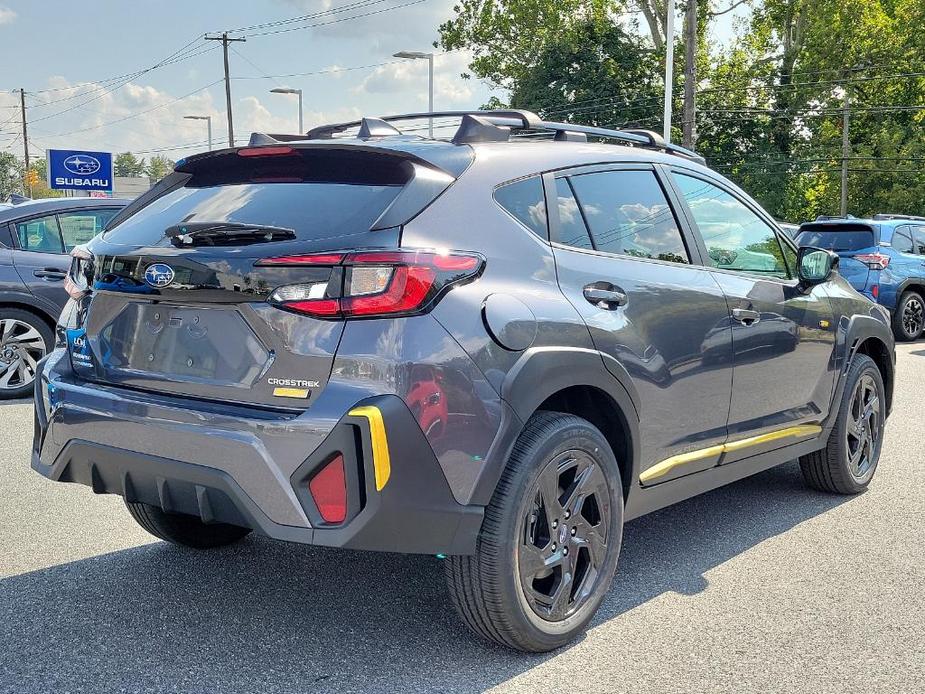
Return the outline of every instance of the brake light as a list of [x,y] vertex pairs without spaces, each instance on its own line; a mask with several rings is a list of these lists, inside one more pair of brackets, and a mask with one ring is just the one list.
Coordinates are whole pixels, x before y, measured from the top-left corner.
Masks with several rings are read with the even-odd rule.
[[309,483],[309,490],[321,517],[328,523],[341,523],[345,520],[347,511],[347,496],[344,461],[342,454],[338,454],[314,475]]
[[891,259],[889,255],[888,255],[877,252],[874,253],[866,254],[859,254],[854,256],[855,259],[867,265],[870,269],[881,270],[885,269],[889,264]]
[[262,147],[245,148],[238,150],[237,155],[243,157],[256,157],[279,156],[289,155],[294,153],[294,148],[287,146],[260,146]]
[[286,285],[276,288],[269,297],[269,302],[280,308],[321,318],[352,318],[407,315],[426,311],[449,287],[477,278],[485,263],[479,255],[460,253],[440,253],[428,251],[364,251],[345,254],[328,254],[285,256],[260,260],[256,264],[262,266],[306,267],[324,265],[342,268],[340,296],[330,296],[328,283]]

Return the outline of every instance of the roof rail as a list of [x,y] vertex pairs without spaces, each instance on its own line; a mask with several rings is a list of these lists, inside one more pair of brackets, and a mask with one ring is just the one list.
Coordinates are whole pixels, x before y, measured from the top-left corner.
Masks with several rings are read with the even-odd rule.
[[310,130],[304,135],[269,135],[254,133],[251,137],[251,145],[268,144],[273,141],[286,142],[308,139],[331,139],[336,135],[352,128],[360,128],[357,137],[362,139],[403,134],[390,124],[397,121],[442,118],[461,118],[460,124],[451,141],[458,144],[507,141],[514,131],[527,131],[522,134],[537,135],[551,134],[554,141],[587,141],[588,136],[617,141],[632,146],[659,150],[705,165],[705,159],[693,151],[667,142],[658,134],[650,130],[634,129],[619,130],[571,123],[544,121],[535,113],[519,109],[499,109],[495,110],[469,110],[420,112],[378,117],[318,126]]
[[872,219],[877,220],[900,220],[921,221],[925,221],[925,216],[883,213],[880,213],[873,215]]

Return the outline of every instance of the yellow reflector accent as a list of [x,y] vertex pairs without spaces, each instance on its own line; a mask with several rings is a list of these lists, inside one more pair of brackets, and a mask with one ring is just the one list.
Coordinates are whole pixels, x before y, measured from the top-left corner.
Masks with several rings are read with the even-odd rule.
[[723,451],[723,445],[722,444],[677,455],[664,460],[649,468],[640,474],[640,481],[645,482],[662,476],[679,466],[721,454]]
[[381,491],[390,478],[390,458],[387,437],[383,418],[380,410],[374,406],[360,406],[349,411],[348,415],[364,417],[368,420],[371,438],[376,487],[377,491]]
[[305,389],[282,387],[278,387],[273,389],[273,395],[279,397],[298,398],[303,399],[309,397],[309,390]]
[[802,438],[818,435],[822,430],[821,425],[800,425],[743,439],[680,454],[664,460],[649,468],[640,474],[640,482],[644,483],[665,475],[675,468],[682,465],[725,453],[734,452],[754,446],[786,438]]

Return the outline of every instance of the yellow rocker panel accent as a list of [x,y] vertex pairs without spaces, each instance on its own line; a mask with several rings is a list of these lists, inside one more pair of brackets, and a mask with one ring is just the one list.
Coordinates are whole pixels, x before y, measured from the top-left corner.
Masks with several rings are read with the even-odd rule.
[[371,440],[376,487],[377,491],[381,491],[389,480],[391,471],[389,449],[384,421],[380,410],[374,406],[362,406],[351,409],[348,414],[352,416],[364,417],[368,420]]
[[645,483],[668,474],[673,469],[682,465],[725,453],[740,451],[749,447],[787,438],[804,438],[816,435],[822,432],[822,426],[814,424],[795,426],[746,438],[676,455],[657,463],[640,474],[640,482]]

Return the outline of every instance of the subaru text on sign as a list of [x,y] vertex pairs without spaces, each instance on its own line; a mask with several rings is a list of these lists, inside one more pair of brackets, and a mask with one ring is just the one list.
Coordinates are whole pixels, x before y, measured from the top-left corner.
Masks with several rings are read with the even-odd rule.
[[113,191],[113,169],[111,153],[67,150],[48,150],[48,186],[53,189]]

